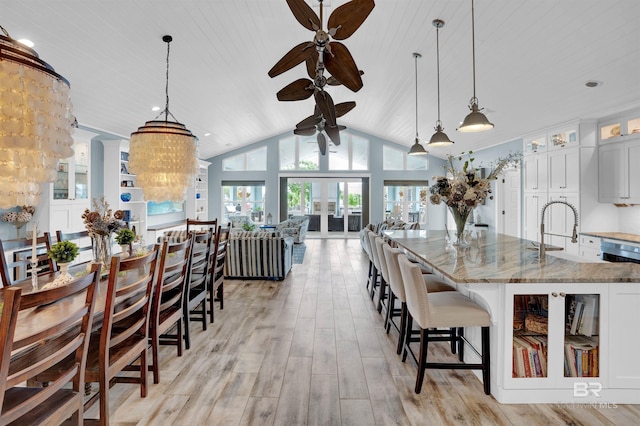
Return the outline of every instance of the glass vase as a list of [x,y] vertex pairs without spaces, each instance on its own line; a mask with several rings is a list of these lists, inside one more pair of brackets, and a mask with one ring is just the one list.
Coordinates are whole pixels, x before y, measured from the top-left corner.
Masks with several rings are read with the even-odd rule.
[[93,239],[93,245],[92,249],[93,253],[93,262],[102,264],[102,271],[108,271],[110,267],[110,263],[112,254],[112,248],[111,235],[109,234],[107,235],[95,235]]
[[15,221],[13,222],[7,222],[9,223],[16,228],[16,239],[17,239],[26,238],[22,236],[21,237],[21,232],[22,228],[29,222],[23,221]]
[[462,210],[458,208],[453,206],[449,206],[449,210],[451,211],[456,227],[456,232],[452,244],[459,247],[464,247],[468,245],[465,236],[465,229],[467,221],[469,217],[473,210],[472,208],[462,209]]

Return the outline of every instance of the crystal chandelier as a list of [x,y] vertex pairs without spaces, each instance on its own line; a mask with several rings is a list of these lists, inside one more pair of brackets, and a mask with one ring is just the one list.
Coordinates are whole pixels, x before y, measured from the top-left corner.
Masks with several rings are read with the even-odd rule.
[[[168,84],[169,80],[169,59],[171,36],[166,35],[161,39],[167,43],[166,78],[166,107],[160,115],[164,114],[164,121],[155,119],[147,122],[135,132],[131,134],[130,142],[129,161],[130,171],[136,174],[137,186],[141,187],[146,201],[184,201],[186,188],[193,184],[198,168],[198,151],[197,138],[182,124],[178,122],[169,110]],[[174,121],[168,121],[170,115]]]
[[11,38],[5,29],[0,27],[0,81],[0,208],[5,209],[21,205],[35,206],[39,204],[41,192],[40,183],[55,181],[58,160],[69,157],[73,155],[72,123],[76,120],[72,113],[69,82],[54,71],[53,67],[41,60],[36,52]]

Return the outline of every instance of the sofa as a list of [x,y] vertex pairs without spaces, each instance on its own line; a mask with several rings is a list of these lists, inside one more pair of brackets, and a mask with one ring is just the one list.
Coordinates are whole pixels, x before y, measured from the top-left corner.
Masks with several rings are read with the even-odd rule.
[[261,232],[240,231],[230,234],[227,249],[224,272],[225,278],[236,279],[265,279],[284,280],[292,267],[292,258],[293,238],[283,236],[278,232]]
[[280,223],[276,225],[276,229],[285,237],[292,237],[295,244],[303,243],[306,237],[307,232],[309,224],[309,218],[306,216],[292,216],[291,218]]
[[229,221],[231,224],[231,233],[241,232],[246,231],[243,225],[256,226],[255,222],[247,215],[234,215],[229,217]]

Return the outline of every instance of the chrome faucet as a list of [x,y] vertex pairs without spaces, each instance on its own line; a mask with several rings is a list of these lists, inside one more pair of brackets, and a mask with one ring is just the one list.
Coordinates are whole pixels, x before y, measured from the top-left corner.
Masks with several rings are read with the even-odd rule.
[[[574,223],[571,238],[571,243],[577,243],[577,237],[578,215],[577,209],[571,204],[565,201],[558,200],[554,200],[546,203],[543,207],[541,213],[540,233],[539,256],[540,260],[544,258],[546,251],[544,240],[545,231],[544,227],[544,218],[545,212],[548,207],[553,204],[562,204],[568,206],[573,211],[574,215]],[[549,235],[568,237],[564,235],[548,234]]]

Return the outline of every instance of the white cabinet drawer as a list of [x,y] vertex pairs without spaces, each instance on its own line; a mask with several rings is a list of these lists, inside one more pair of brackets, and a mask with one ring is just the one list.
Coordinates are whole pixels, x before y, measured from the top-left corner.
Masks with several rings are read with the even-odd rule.
[[586,248],[586,247],[599,250],[597,251],[600,252],[601,238],[590,236],[582,235],[580,238],[580,246]]
[[601,252],[599,248],[595,249],[590,247],[586,247],[581,245],[580,248],[580,256],[584,258],[589,260],[591,262],[598,262],[602,261],[601,258]]

